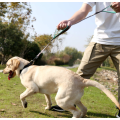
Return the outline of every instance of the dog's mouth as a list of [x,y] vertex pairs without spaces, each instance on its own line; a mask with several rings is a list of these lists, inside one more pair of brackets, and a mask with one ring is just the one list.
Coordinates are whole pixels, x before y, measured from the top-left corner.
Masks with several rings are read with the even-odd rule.
[[10,71],[8,76],[8,80],[10,80],[11,77],[12,79],[14,72]]

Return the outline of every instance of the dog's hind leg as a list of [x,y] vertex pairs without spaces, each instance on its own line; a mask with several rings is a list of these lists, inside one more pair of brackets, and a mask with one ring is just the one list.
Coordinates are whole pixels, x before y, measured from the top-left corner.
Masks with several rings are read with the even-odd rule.
[[58,99],[60,100],[56,100],[57,105],[63,109],[69,111],[73,114],[73,118],[80,118],[81,114],[81,111],[77,109],[74,105],[74,103],[73,105],[71,101],[64,101],[64,99]]
[[82,112],[80,117],[85,117],[85,116],[87,112],[87,108],[80,102],[82,101],[77,101],[75,104],[81,109],[81,113]]
[[44,108],[46,109],[50,109],[52,104],[50,95],[46,94],[44,94],[47,105],[48,106]]
[[30,88],[28,88],[20,95],[20,99],[22,103],[22,106],[25,108],[27,108],[27,103],[25,99],[25,98],[38,92],[39,92],[39,89],[35,83],[33,83],[29,84],[32,85],[28,87]]
[[74,97],[70,97],[69,95],[66,96],[65,92],[62,87],[61,89],[59,89],[57,94],[55,98],[57,105],[63,109],[69,111],[73,114],[73,118],[80,118],[81,115],[81,111],[77,109],[74,105],[74,104],[76,100],[75,101]]

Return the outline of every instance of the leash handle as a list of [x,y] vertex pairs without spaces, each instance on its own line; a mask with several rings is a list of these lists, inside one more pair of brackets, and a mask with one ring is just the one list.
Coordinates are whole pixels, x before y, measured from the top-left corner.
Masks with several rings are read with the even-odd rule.
[[[51,41],[60,35],[67,31],[70,27],[67,25],[68,26],[55,36],[55,33],[53,39]],[[55,30],[55,32],[56,32],[56,31]]]
[[111,5],[107,7],[102,10],[101,12],[113,13],[113,14],[117,12],[114,11],[103,11],[106,9],[110,7],[112,8],[112,5]]

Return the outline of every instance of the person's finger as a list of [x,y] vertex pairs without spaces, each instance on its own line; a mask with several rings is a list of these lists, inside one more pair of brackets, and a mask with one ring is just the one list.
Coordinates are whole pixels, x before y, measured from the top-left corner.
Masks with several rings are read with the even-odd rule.
[[57,27],[58,30],[61,29],[62,23],[60,22]]
[[65,29],[67,25],[65,24],[67,23],[63,23],[62,25],[62,29]]

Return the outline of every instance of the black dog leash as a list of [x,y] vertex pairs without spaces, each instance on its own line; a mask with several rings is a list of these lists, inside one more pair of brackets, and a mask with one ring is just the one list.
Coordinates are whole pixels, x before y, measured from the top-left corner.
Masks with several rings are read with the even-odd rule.
[[[20,69],[20,73],[21,73],[23,69],[30,66],[34,64],[35,60],[39,57],[42,52],[43,54],[43,52],[49,45],[53,40],[65,32],[71,27],[69,26],[66,27],[66,28],[56,35],[54,35],[54,36],[45,48],[40,52],[39,53],[34,59],[30,61],[31,62],[24,66],[24,67],[21,71]],[[112,5],[110,5],[100,11],[95,13],[94,14],[89,16],[82,20],[80,21],[82,21],[95,15],[101,12],[113,13],[117,13],[114,11],[106,11],[104,10],[110,7],[112,7]]]
[[29,62],[31,63],[28,63],[28,64],[24,66],[22,70],[20,70],[20,75],[22,71],[24,68],[25,68],[30,66],[34,64],[35,60],[41,55],[39,54],[42,54],[44,50],[48,47],[51,42],[56,38],[67,31],[70,27],[68,25],[66,28],[56,35],[54,35],[54,36],[43,50],[40,52],[39,53],[34,59]]

